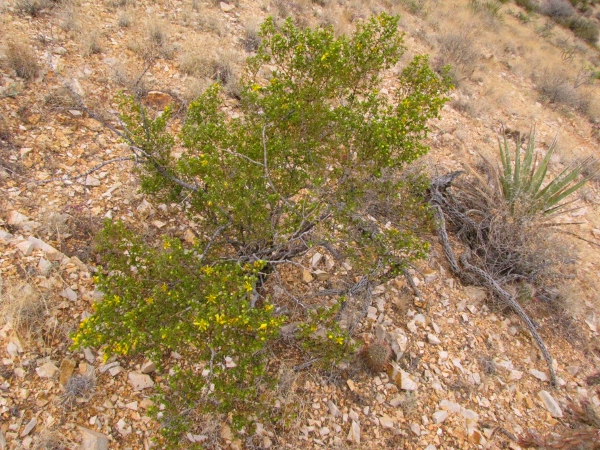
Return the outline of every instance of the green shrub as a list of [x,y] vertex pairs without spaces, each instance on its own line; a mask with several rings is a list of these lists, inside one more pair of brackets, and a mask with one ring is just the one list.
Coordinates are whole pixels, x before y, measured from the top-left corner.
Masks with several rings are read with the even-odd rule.
[[537,3],[533,0],[515,0],[516,4],[524,9],[528,12],[535,12],[539,9]]
[[[185,150],[177,161],[170,153],[176,139],[168,132],[169,108],[155,118],[131,97],[122,97],[124,138],[139,158],[142,191],[161,199],[175,199],[202,220],[197,244],[187,249],[178,240],[165,240],[162,249],[153,248],[121,225],[108,223],[100,238],[99,250],[105,262],[105,273],[97,279],[105,297],[74,338],[76,346],[103,347],[105,353],[143,353],[158,362],[172,349],[183,355],[161,400],[166,411],[193,410],[235,412],[238,417],[258,408],[256,394],[261,378],[264,346],[276,336],[284,316],[274,314],[286,299],[270,297],[266,287],[280,264],[295,264],[314,245],[325,244],[353,264],[337,291],[338,302],[305,307],[293,317],[304,322],[296,337],[310,341],[311,328],[323,330],[328,350],[325,356],[334,360],[350,350],[348,331],[339,323],[344,293],[356,294],[355,280],[360,278],[365,286],[394,277],[410,261],[424,256],[428,247],[417,236],[428,217],[424,197],[425,184],[420,176],[402,176],[404,166],[429,150],[423,142],[428,133],[427,120],[438,116],[451,86],[444,69],[441,77],[431,70],[426,56],[417,56],[402,71],[390,95],[380,95],[382,72],[397,64],[404,50],[397,18],[383,14],[360,23],[352,36],[335,37],[332,29],[298,29],[289,18],[279,30],[270,18],[262,25],[258,53],[250,59],[239,93],[241,114],[236,118],[225,117],[221,87],[216,83],[190,104],[180,137]],[[162,413],[163,433],[175,446],[180,433],[193,424],[185,416]],[[271,68],[268,80],[257,75]]]
[[566,24],[568,28],[572,30],[575,35],[591,44],[595,44],[597,43],[600,32],[596,21],[583,18],[579,17],[573,17]]

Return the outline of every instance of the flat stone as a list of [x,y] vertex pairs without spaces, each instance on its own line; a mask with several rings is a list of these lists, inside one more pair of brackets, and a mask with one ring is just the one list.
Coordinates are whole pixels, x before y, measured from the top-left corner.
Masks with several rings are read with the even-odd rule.
[[421,428],[419,424],[415,422],[414,422],[410,424],[410,428],[413,433],[417,436],[420,436],[421,434]]
[[358,422],[354,420],[353,420],[347,437],[347,441],[352,443],[359,444],[360,444],[361,439],[360,430],[360,426]]
[[107,436],[103,434],[80,426],[78,427],[81,434],[82,440],[81,446],[82,450],[108,450],[109,446],[109,442]]
[[516,370],[512,370],[509,377],[509,381],[512,381],[519,380],[522,378],[523,374],[523,372]]
[[23,437],[27,436],[35,427],[36,426],[38,421],[36,417],[34,416],[28,423],[22,431],[20,436]]
[[118,361],[114,361],[100,366],[99,369],[98,369],[101,374],[106,372],[115,367],[120,366],[120,362]]
[[448,413],[447,411],[440,410],[433,413],[432,417],[435,424],[439,424],[444,422],[447,418],[449,414]]
[[49,362],[47,362],[41,366],[36,368],[36,371],[38,375],[42,378],[51,378],[60,370],[53,363]]
[[328,408],[330,413],[333,417],[340,417],[342,414],[338,407],[330,400],[327,403]]
[[530,369],[529,372],[529,374],[542,381],[548,381],[548,377],[546,373],[539,371],[535,369]]
[[225,2],[221,2],[219,3],[220,9],[224,12],[229,12],[235,9],[235,5],[226,3]]
[[568,366],[566,369],[566,370],[570,375],[575,376],[576,376],[578,372],[579,374],[580,368],[579,366]]
[[449,401],[444,399],[440,403],[440,407],[443,409],[451,412],[460,413],[462,408],[459,403]]
[[42,240],[32,236],[27,237],[27,241],[33,244],[35,249],[39,249],[43,251],[49,259],[54,260],[60,260],[64,255],[56,249]]
[[464,418],[469,420],[478,421],[479,419],[479,414],[472,410],[464,408],[461,408],[461,414]]
[[132,386],[135,391],[139,391],[148,388],[153,387],[154,383],[150,376],[145,374],[131,372],[128,374],[128,378],[129,382]]
[[67,288],[60,292],[59,295],[64,298],[73,302],[77,301],[78,295],[69,287],[67,287]]
[[35,248],[34,244],[30,242],[26,241],[21,241],[21,242],[16,245],[16,247],[25,255],[23,256],[28,256],[32,253]]
[[40,274],[46,276],[50,271],[52,267],[52,264],[47,260],[43,257],[41,257],[38,263],[38,270]]
[[430,332],[427,336],[429,344],[437,345],[441,344],[441,340],[435,335],[431,333]]
[[148,374],[153,372],[157,370],[156,364],[151,361],[147,361],[147,362],[143,364],[141,368],[141,372],[144,374]]
[[379,422],[382,428],[387,429],[391,429],[394,427],[394,423],[393,419],[386,415],[383,416],[379,418]]
[[29,218],[23,214],[22,214],[15,210],[11,210],[8,215],[7,222],[9,225],[18,227],[29,220]]
[[100,180],[90,175],[88,175],[85,180],[85,186],[93,187],[97,187],[101,185],[101,184]]
[[313,281],[313,277],[310,272],[310,271],[306,269],[302,269],[302,281],[307,284]]
[[543,390],[538,393],[538,395],[544,404],[544,405],[553,417],[558,418],[562,418],[563,414],[561,409],[557,401],[547,392],[548,391]]
[[89,347],[85,347],[83,350],[85,359],[89,364],[93,364],[95,361],[95,357],[92,351]]

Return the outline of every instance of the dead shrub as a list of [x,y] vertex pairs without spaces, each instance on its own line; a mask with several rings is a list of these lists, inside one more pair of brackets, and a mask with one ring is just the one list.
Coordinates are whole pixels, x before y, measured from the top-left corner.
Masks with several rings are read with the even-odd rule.
[[437,57],[434,61],[434,67],[439,73],[445,65],[451,65],[451,74],[456,84],[462,79],[470,76],[475,71],[475,63],[479,56],[475,49],[475,43],[469,34],[465,32],[441,34],[438,39],[439,52]]
[[34,441],[33,450],[67,450],[69,447],[67,443],[65,438],[60,434],[55,432],[44,431],[40,435],[36,437]]
[[52,7],[57,3],[50,0],[17,0],[15,4],[15,8],[19,13],[24,15],[28,15],[32,17],[37,17],[41,15],[44,11]]
[[8,122],[0,113],[0,144],[5,145],[7,145],[11,143],[12,135]]
[[130,12],[128,11],[121,11],[118,18],[118,26],[121,28],[127,28],[131,26],[133,22],[133,18]]
[[183,51],[179,58],[179,69],[187,75],[192,76],[209,76],[208,72],[210,64],[206,57],[200,55],[196,53]]
[[550,17],[555,20],[563,20],[571,16],[576,12],[574,8],[571,3],[567,0],[548,0],[540,7],[540,12],[545,15]]
[[547,69],[540,74],[533,77],[536,84],[536,88],[540,93],[544,101],[553,104],[567,106],[583,114],[588,114],[590,110],[591,98],[585,90],[582,85],[577,86],[576,80],[571,80],[565,72]]
[[6,53],[7,63],[9,67],[15,71],[16,75],[27,80],[31,80],[39,75],[40,67],[37,61],[37,57],[30,47],[20,43],[9,42]]
[[44,97],[44,101],[45,105],[51,108],[58,109],[72,109],[77,108],[80,106],[69,89],[65,87],[60,87],[51,91]]
[[255,52],[258,48],[260,44],[261,40],[259,33],[259,26],[257,21],[253,20],[248,22],[244,26],[244,47],[247,52]]
[[176,48],[170,43],[170,37],[165,24],[156,20],[151,20],[145,23],[145,39],[141,41],[134,41],[129,44],[129,48],[145,60],[148,61],[153,60],[157,58],[172,59]]
[[198,17],[197,22],[197,27],[199,31],[211,33],[221,37],[225,37],[227,33],[227,29],[222,19],[217,13],[210,11],[205,11]]
[[86,57],[94,54],[98,54],[102,53],[101,34],[97,31],[94,30],[89,32],[84,36],[82,45],[83,49],[83,53]]

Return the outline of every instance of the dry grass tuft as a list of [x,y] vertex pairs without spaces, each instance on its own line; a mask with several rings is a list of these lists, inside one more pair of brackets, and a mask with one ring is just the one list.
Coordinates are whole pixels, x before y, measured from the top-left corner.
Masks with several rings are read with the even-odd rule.
[[84,35],[82,45],[83,49],[83,53],[86,57],[94,54],[98,54],[102,53],[103,49],[101,43],[102,34],[97,31],[93,30]]
[[145,60],[150,61],[159,58],[172,59],[176,48],[170,42],[170,38],[167,24],[157,20],[153,19],[145,23],[144,28],[145,39],[141,41],[136,40],[129,44],[129,48]]
[[69,109],[78,108],[79,104],[73,96],[71,92],[68,88],[64,87],[60,87],[51,91],[44,97],[44,101],[45,105],[51,108],[62,109]]
[[468,77],[475,71],[475,63],[480,55],[475,49],[475,43],[469,33],[464,32],[441,34],[438,38],[439,51],[437,56],[434,61],[434,66],[437,71],[441,71],[444,66],[451,65],[451,70],[450,74],[457,86],[461,80]]
[[30,47],[20,43],[10,42],[9,41],[6,53],[7,62],[8,66],[16,72],[16,75],[27,80],[30,80],[38,76],[40,69],[36,56]]
[[68,407],[72,407],[76,402],[78,398],[87,398],[91,396],[96,385],[95,373],[80,375],[75,375],[71,376],[64,387],[64,392],[62,396],[62,404]]
[[10,322],[16,331],[28,335],[33,333],[41,329],[43,324],[47,309],[45,298],[30,284],[22,282],[14,284],[7,284],[0,278],[0,315],[6,323]]

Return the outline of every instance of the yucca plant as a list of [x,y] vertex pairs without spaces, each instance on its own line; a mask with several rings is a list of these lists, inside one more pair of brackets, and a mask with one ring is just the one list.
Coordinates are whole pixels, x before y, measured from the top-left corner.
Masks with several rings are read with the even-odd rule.
[[573,162],[557,176],[549,182],[545,184],[550,160],[555,151],[557,141],[555,137],[543,159],[538,163],[538,159],[535,153],[535,129],[532,128],[523,159],[521,159],[521,137],[517,137],[517,142],[513,159],[505,135],[499,145],[502,167],[500,178],[503,196],[509,207],[512,214],[516,213],[518,208],[520,213],[527,215],[560,213],[569,202],[560,203],[567,197],[579,189],[595,176],[600,168],[597,160],[592,157]]

